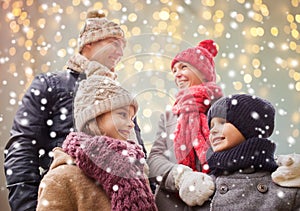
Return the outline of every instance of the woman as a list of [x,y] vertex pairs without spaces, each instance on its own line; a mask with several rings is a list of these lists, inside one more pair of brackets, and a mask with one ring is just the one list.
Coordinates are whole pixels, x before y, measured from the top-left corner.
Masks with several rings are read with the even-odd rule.
[[[183,210],[190,206],[200,205],[209,198],[214,191],[214,184],[211,178],[207,175],[206,154],[209,147],[208,137],[209,133],[207,122],[206,114],[211,104],[222,96],[221,88],[216,85],[216,75],[214,62],[214,58],[217,54],[217,49],[215,43],[211,40],[203,40],[198,46],[191,48],[185,50],[176,55],[171,64],[171,68],[175,78],[175,83],[180,90],[177,95],[172,111],[168,111],[161,117],[157,134],[148,159],[150,173],[149,177],[159,183],[156,193],[156,203],[159,210]],[[202,182],[208,183],[207,189],[198,188]],[[193,192],[189,191],[189,185],[194,184]]]
[[[212,40],[204,40],[197,46],[193,48],[189,48],[176,55],[171,64],[171,68],[175,78],[175,83],[179,89],[172,111],[168,111],[164,114],[160,118],[158,131],[148,159],[149,171],[150,179],[158,184],[155,196],[157,206],[159,210],[198,210],[203,203],[208,200],[213,193],[215,188],[214,182],[211,177],[206,174],[210,171],[209,167],[206,162],[211,154],[209,139],[209,131],[206,114],[211,105],[217,100],[222,97],[222,90],[216,84],[216,75],[214,62],[214,58],[217,54],[216,46]],[[293,178],[300,178],[297,166],[300,162],[294,162],[293,165],[289,165],[290,162],[281,162],[279,168],[272,174],[272,178],[275,183],[282,186],[291,187],[300,187],[299,180]],[[286,186],[286,181],[293,181],[292,186],[289,182]],[[287,155],[285,159],[290,160],[290,155]]]

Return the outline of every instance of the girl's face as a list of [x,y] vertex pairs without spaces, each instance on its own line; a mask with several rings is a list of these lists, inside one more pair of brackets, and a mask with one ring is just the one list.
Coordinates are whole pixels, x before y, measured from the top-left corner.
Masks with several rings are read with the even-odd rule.
[[100,63],[108,68],[113,70],[116,65],[119,61],[123,55],[123,50],[125,46],[125,43],[123,39],[113,38],[108,38],[103,40],[86,45],[84,49],[84,55],[91,61],[96,61]]
[[211,146],[214,152],[218,152],[231,149],[246,140],[244,137],[238,129],[232,124],[226,121],[226,119],[221,118],[217,117],[213,117],[210,123],[210,133],[209,138]]
[[178,61],[173,67],[172,72],[175,77],[175,82],[178,88],[181,89],[187,88],[191,86],[203,84],[201,83],[205,80],[203,80],[203,76],[201,74],[199,70],[198,70],[193,66],[186,62],[182,62]]
[[130,136],[132,130],[134,126],[133,120],[134,116],[134,107],[132,106],[125,106],[120,108],[110,111],[112,112],[107,112],[97,117],[96,119],[98,127],[100,130],[101,134],[117,139],[122,140],[128,140]]

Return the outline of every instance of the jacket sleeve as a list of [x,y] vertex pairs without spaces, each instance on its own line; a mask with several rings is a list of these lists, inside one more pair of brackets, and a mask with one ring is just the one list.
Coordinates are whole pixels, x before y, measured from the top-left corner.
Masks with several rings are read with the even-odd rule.
[[158,130],[156,134],[155,140],[151,149],[147,162],[149,166],[149,174],[150,180],[160,184],[161,187],[168,190],[174,191],[176,190],[174,182],[174,179],[172,175],[172,169],[176,168],[177,164],[172,161],[170,157],[173,153],[173,147],[168,146],[167,142],[170,141],[169,136],[171,135],[167,129],[166,124],[166,115],[162,114],[159,121],[158,126]]
[[136,136],[138,143],[142,146],[143,150],[143,151],[145,154],[145,158],[147,158],[147,153],[146,149],[144,145],[144,143],[141,136],[141,131],[139,126],[137,122],[137,120],[135,117],[134,120],[133,119],[135,125],[134,128]]
[[11,134],[10,138],[6,146],[4,163],[6,180],[9,191],[9,202],[12,210],[35,210],[37,199],[38,186],[41,179],[39,167],[39,155],[44,152],[39,150],[39,140],[43,140],[43,136],[49,136],[49,133],[47,125],[47,107],[50,103],[50,100],[48,96],[50,91],[54,91],[49,89],[44,76],[40,75],[35,77],[31,85],[22,98],[22,103],[19,107],[14,118]]
[[300,210],[300,189],[298,188],[295,199],[294,202],[295,200],[295,205],[293,210]]

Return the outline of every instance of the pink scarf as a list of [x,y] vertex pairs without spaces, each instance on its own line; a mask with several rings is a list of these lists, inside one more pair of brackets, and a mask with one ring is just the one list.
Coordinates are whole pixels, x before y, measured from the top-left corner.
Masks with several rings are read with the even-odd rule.
[[186,89],[182,90],[177,94],[175,103],[172,110],[178,117],[177,123],[177,127],[174,133],[174,141],[175,155],[177,160],[179,164],[182,164],[190,167],[196,171],[197,169],[196,167],[195,156],[197,156],[200,162],[202,171],[207,173],[207,170],[203,168],[203,165],[206,164],[206,154],[209,147],[209,131],[206,114],[212,103],[218,99],[223,95],[220,87],[218,87],[214,82],[207,83],[190,87]]
[[145,161],[144,158],[144,154],[140,146],[132,142],[118,140],[104,136],[90,136],[80,132],[78,133],[70,133],[67,137],[63,144],[63,148],[66,153],[73,157],[77,166],[88,176],[94,179],[102,186],[110,200],[111,200],[112,210],[116,211],[123,210],[144,210],[155,211],[157,210],[152,192],[143,173]]

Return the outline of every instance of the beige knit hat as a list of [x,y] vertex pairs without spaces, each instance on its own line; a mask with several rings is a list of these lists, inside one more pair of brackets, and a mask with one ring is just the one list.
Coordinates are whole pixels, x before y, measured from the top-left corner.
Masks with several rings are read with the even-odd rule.
[[[138,109],[138,105],[137,101],[133,97],[127,90],[121,87],[119,83],[112,79],[108,73],[110,72],[108,68],[94,61],[90,62],[89,69],[92,71],[87,70],[87,79],[80,82],[74,101],[74,114],[75,124],[77,131],[85,132],[89,133],[92,135],[98,135],[94,133],[99,133],[99,131],[96,127],[95,123],[95,119],[102,114],[116,109],[121,107],[130,105],[134,106],[134,112],[136,113]],[[93,119],[94,121],[93,129],[86,127],[91,127],[89,124]],[[95,68],[96,65],[99,68]],[[91,132],[86,132],[88,131],[93,131]]]
[[111,21],[106,18],[104,13],[101,13],[97,10],[93,10],[89,12],[88,11],[87,18],[83,27],[80,32],[78,40],[78,44],[79,52],[81,52],[82,48],[87,44],[88,44],[101,40],[112,37],[120,38],[125,40],[124,36],[124,32],[118,24]]

